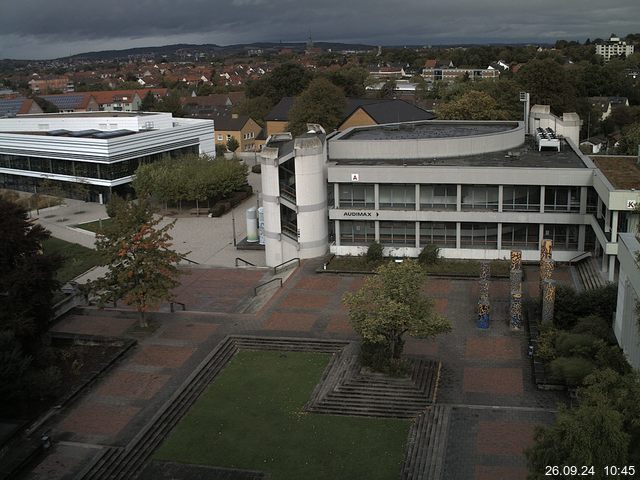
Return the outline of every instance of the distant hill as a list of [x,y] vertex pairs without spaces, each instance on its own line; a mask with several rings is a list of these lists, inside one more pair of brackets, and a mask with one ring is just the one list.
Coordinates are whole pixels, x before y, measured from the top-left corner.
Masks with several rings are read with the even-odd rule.
[[[108,50],[76,54],[70,57],[63,57],[64,59],[91,60],[112,60],[125,59],[132,56],[155,55],[179,55],[185,52],[194,53],[214,54],[218,56],[223,56],[243,53],[250,49],[261,49],[265,51],[278,51],[284,48],[290,48],[296,51],[303,51],[306,47],[306,43],[300,42],[287,43],[273,42],[259,42],[255,43],[222,46],[215,44],[178,44],[149,47],[141,47],[119,50]],[[314,46],[325,50],[329,49],[336,50],[368,50],[376,47],[370,45],[324,42],[315,42]]]

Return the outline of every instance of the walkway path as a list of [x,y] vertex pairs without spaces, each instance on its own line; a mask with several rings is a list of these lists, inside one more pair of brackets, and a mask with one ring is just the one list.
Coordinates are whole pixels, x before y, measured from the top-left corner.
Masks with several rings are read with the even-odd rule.
[[[133,312],[120,310],[85,311],[83,315],[70,315],[54,326],[57,331],[132,336],[140,341],[132,353],[76,403],[58,414],[52,425],[55,448],[29,475],[30,479],[70,479],[104,446],[125,446],[175,390],[227,334],[234,333],[269,336],[285,336],[340,339],[356,339],[341,301],[343,293],[360,288],[366,276],[315,274],[320,261],[307,261],[289,277],[285,283],[256,314],[240,313],[253,295],[253,287],[271,276],[266,270],[244,269],[194,269],[191,276],[185,277],[179,295],[191,311],[171,313],[164,311],[153,313],[158,329],[142,336],[130,330],[135,323]],[[510,332],[506,325],[508,280],[491,281],[492,321],[489,331],[475,329],[475,305],[477,301],[477,282],[472,280],[429,279],[424,291],[434,299],[436,308],[454,322],[454,331],[433,340],[408,339],[405,352],[439,360],[443,363],[437,402],[450,410],[446,431],[439,433],[447,442],[442,457],[442,479],[526,479],[523,449],[532,444],[535,425],[551,423],[556,402],[563,399],[554,393],[536,391],[532,383],[524,332]],[[535,293],[537,271],[527,269],[525,291]],[[557,278],[570,277],[561,271]]]

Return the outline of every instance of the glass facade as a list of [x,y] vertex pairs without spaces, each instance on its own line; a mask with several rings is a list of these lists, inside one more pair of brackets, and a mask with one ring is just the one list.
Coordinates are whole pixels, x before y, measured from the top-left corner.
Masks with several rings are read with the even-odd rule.
[[429,244],[433,244],[443,248],[456,248],[456,222],[420,222],[420,247],[423,247]]
[[510,248],[517,248],[525,250],[537,250],[539,245],[539,224],[514,224],[504,223],[502,226],[501,245],[503,249]]
[[375,222],[371,221],[340,221],[340,245],[368,245],[375,241]]
[[159,153],[137,157],[119,162],[105,163],[83,162],[84,161],[28,156],[20,156],[0,154],[0,167],[29,171],[106,180],[113,180],[133,175],[139,165],[158,161],[167,157],[175,158],[187,154],[199,154],[199,146],[190,146]]
[[463,185],[462,188],[462,203],[461,201],[462,210],[473,210],[496,211],[498,210],[498,186],[474,185]]
[[461,248],[478,248],[497,249],[497,223],[461,223]]
[[452,184],[436,185],[424,185],[420,185],[420,209],[425,210],[456,210],[457,200],[457,186]]
[[415,247],[416,226],[415,222],[405,222],[379,221],[380,237],[380,243],[385,246],[400,246]]
[[553,248],[556,250],[577,250],[578,246],[578,225],[572,225],[544,224],[544,238],[553,240]]
[[545,199],[544,212],[580,212],[580,187],[559,187],[547,186],[545,189]]
[[375,207],[374,192],[374,184],[339,184],[339,203],[341,208],[369,208],[373,209]]
[[379,209],[386,209],[415,210],[416,195],[415,194],[415,184],[395,184],[391,185],[385,184],[379,184]]
[[503,211],[540,211],[540,186],[503,186]]

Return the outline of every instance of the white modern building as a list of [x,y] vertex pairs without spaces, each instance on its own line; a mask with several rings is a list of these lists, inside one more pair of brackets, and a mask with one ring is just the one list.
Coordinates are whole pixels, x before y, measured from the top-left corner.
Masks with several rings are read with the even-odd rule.
[[618,254],[620,268],[618,282],[618,298],[613,329],[619,344],[633,368],[640,369],[640,326],[638,310],[638,302],[640,298],[640,269],[637,259],[640,254],[640,243],[636,235],[632,233],[620,234]]
[[596,44],[596,54],[604,57],[604,61],[607,62],[613,57],[617,57],[622,55],[627,56],[634,54],[634,45],[628,44],[615,35],[612,35],[608,41],[600,44]]
[[[438,245],[444,257],[486,259],[508,258],[511,249],[522,249],[524,260],[538,260],[541,241],[549,237],[554,243],[554,260],[567,261],[585,252],[591,252],[600,259],[601,268],[613,281],[616,273],[617,234],[634,228],[633,206],[640,196],[633,190],[615,180],[628,166],[624,157],[617,163],[601,158],[602,168],[580,152],[572,138],[579,128],[579,118],[573,114],[556,119],[543,108],[533,106],[527,134],[523,122],[451,121],[426,121],[352,128],[326,136],[319,128],[294,140],[288,133],[271,136],[261,154],[267,264],[272,266],[293,258],[311,258],[330,252],[340,255],[361,255],[374,240],[380,242],[388,256],[416,256],[428,244]],[[561,136],[546,125],[553,125],[566,134]]]
[[88,189],[92,201],[108,201],[112,192],[126,193],[135,171],[139,165],[156,161],[167,156],[175,157],[189,153],[215,155],[214,132],[213,120],[173,118],[170,113],[84,112],[80,113],[26,115],[10,118],[0,119],[0,187],[36,192],[43,183],[53,184],[72,195],[74,186],[82,185]]

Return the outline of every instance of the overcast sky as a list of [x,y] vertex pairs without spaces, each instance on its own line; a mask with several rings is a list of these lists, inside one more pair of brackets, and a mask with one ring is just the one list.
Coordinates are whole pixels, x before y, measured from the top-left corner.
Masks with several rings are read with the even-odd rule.
[[640,0],[617,0],[612,4],[602,0],[493,0],[489,2],[474,0],[327,0],[110,0],[4,0],[0,13],[0,58],[42,59],[53,58],[90,51],[183,43],[214,43],[222,45],[263,41],[305,41],[310,34],[315,41],[339,41],[386,45],[488,42],[552,42],[558,39],[583,41],[587,38],[607,37],[611,33],[623,35],[640,31]]

